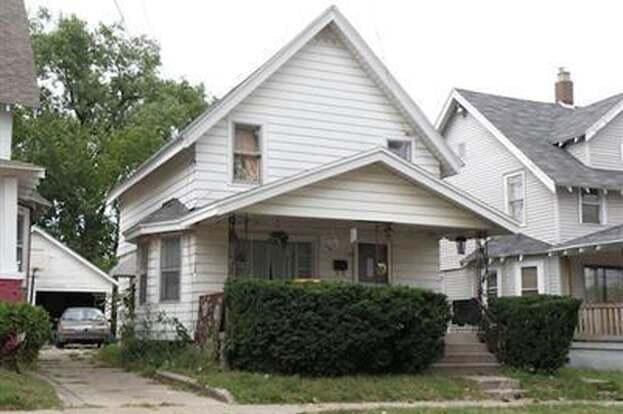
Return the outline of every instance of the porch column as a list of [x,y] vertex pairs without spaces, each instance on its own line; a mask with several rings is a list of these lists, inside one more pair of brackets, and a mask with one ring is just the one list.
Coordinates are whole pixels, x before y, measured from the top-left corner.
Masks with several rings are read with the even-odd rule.
[[22,276],[18,272],[16,256],[17,250],[17,225],[18,203],[17,197],[18,189],[17,177],[0,177],[0,300],[11,301],[20,301],[22,298]]

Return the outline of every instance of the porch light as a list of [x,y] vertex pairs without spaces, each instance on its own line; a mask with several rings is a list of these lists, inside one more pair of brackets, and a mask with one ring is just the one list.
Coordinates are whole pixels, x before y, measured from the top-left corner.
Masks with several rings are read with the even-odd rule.
[[466,254],[465,253],[466,242],[466,238],[464,237],[457,237],[455,240],[456,247],[457,251],[457,254],[462,255]]

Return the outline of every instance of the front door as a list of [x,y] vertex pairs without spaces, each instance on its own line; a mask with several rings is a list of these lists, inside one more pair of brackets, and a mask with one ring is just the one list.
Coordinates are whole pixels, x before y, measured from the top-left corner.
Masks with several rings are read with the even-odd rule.
[[358,278],[359,282],[365,283],[388,284],[389,266],[389,260],[388,247],[386,244],[358,243]]

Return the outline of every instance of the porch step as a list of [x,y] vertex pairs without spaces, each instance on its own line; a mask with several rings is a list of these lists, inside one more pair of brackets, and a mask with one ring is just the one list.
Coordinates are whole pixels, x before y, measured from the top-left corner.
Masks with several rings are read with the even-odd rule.
[[488,352],[488,348],[487,348],[486,344],[482,343],[466,344],[450,344],[446,343],[445,348],[445,353],[446,355],[458,353],[477,353]]
[[431,370],[435,373],[454,376],[469,375],[490,375],[497,374],[501,365],[496,362],[487,362],[465,363],[449,363],[444,361],[432,364]]
[[445,355],[442,362],[451,363],[470,363],[489,362],[493,363],[497,362],[496,356],[488,352],[458,352],[454,353],[450,353]]
[[438,362],[432,365],[433,372],[441,373],[449,375],[487,375],[496,374],[500,366],[493,354],[489,352],[486,345],[480,342],[476,332],[449,332],[445,338],[445,344],[444,357]]
[[511,378],[500,376],[466,376],[467,379],[476,382],[481,390],[495,399],[508,401],[511,400],[523,398],[523,390],[521,389],[519,381]]

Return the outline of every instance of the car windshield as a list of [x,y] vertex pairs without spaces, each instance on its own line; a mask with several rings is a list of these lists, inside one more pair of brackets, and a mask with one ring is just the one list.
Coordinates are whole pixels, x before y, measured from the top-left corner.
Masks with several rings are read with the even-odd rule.
[[94,308],[69,308],[63,313],[62,319],[66,321],[83,321],[100,320],[104,320],[105,318],[101,310]]

